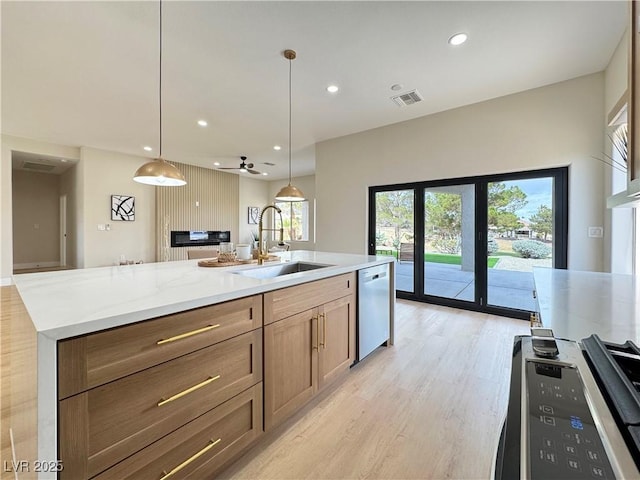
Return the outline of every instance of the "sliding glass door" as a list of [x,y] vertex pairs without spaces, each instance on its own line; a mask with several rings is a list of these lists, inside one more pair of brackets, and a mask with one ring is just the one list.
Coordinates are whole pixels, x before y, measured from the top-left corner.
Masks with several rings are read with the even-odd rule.
[[414,243],[415,195],[413,189],[396,189],[377,191],[374,194],[373,222],[369,222],[374,227],[373,254],[392,256],[399,262],[396,270],[396,286],[398,290],[410,293],[414,293]]
[[523,178],[488,183],[487,214],[488,223],[487,236],[488,240],[487,251],[492,266],[488,269],[487,286],[487,304],[495,306],[536,311],[536,305],[532,293],[534,289],[533,268],[537,266],[550,268],[554,266],[554,256],[557,256],[557,247],[554,241],[556,228],[554,197],[554,176]]
[[369,254],[392,255],[396,261],[396,284],[398,297],[524,318],[536,309],[533,293],[533,268],[539,266],[566,268],[567,204],[567,168],[528,172],[374,187],[370,187]]
[[427,295],[473,302],[475,297],[475,184],[458,184],[445,186],[425,188],[423,192],[424,198],[424,276],[423,294]]

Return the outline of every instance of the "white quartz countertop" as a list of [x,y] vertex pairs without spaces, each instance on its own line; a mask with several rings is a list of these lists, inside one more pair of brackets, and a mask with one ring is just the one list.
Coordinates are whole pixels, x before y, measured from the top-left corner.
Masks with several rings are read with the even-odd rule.
[[552,328],[556,337],[574,340],[580,340],[594,334],[598,334],[602,340],[620,343],[630,339],[640,345],[640,283],[635,276],[629,275],[542,268],[534,268],[534,277],[539,306],[541,320],[544,327]]
[[[238,270],[259,267],[255,264],[229,267],[200,267],[197,260],[105,267],[15,275],[13,280],[31,317],[37,332],[55,340],[71,337],[190,309],[213,304],[345,273],[368,267],[393,262],[392,257],[308,251],[293,251],[280,254],[282,263],[299,261],[326,264],[330,267],[265,279],[257,279],[231,273]],[[276,262],[268,262],[265,267]]]

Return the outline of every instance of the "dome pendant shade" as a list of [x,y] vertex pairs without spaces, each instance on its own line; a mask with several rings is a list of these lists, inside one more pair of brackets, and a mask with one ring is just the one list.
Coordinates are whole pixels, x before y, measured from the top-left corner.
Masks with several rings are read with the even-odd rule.
[[187,183],[183,175],[175,166],[160,158],[159,158],[144,164],[135,172],[133,180],[140,183],[158,186],[181,186]]
[[162,0],[160,0],[159,5],[159,109],[159,157],[152,161],[143,164],[134,174],[133,180],[139,183],[157,186],[182,186],[187,183],[183,175],[178,168],[162,159],[162,61]]
[[292,88],[291,73],[292,67],[291,63],[296,57],[296,52],[292,50],[288,49],[283,52],[283,56],[289,61],[289,119],[288,151],[289,179],[288,185],[282,188],[275,196],[275,201],[292,202],[304,201],[305,199],[304,195],[301,190],[291,184],[291,154],[292,108]]
[[275,196],[275,200],[279,201],[288,202],[301,201],[305,200],[304,194],[298,188],[294,186],[289,183],[289,184],[281,189]]

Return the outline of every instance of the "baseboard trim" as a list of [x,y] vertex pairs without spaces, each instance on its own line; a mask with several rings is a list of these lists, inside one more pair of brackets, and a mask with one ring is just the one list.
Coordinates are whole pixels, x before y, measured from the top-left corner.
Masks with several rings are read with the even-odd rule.
[[0,279],[0,286],[9,286],[13,284],[12,279],[11,277],[3,277],[1,278]]
[[59,261],[50,261],[48,262],[35,262],[16,264],[12,265],[14,270],[30,269],[39,268],[46,268],[57,267],[61,266]]

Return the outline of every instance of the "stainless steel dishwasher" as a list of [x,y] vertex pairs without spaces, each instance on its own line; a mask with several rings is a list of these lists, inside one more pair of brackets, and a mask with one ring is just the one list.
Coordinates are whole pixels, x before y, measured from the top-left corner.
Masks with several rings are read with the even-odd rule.
[[389,340],[390,332],[390,287],[389,264],[384,264],[363,269],[358,271],[358,319],[357,326],[358,350],[357,357],[358,361]]

